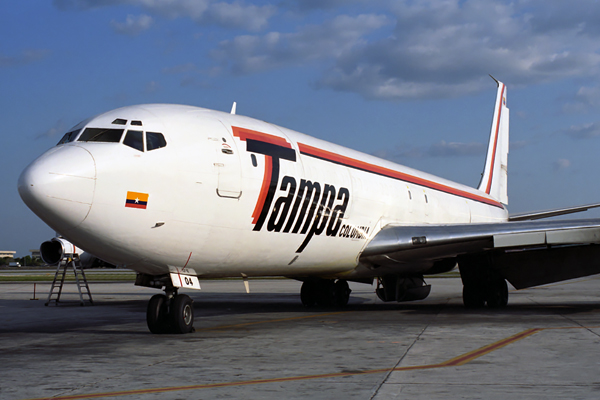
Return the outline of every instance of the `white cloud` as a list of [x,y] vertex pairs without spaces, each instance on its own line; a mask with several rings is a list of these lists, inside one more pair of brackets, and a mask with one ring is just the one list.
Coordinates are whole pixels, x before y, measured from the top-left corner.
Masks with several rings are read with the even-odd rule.
[[[379,23],[364,30],[360,17],[340,16],[319,25],[302,26],[294,32],[272,32],[263,36],[240,36],[222,43],[212,56],[229,65],[234,73],[253,73],[267,69],[301,65],[311,60],[321,60],[322,75],[317,86],[358,93],[367,98],[399,100],[403,99],[451,97],[477,92],[490,86],[487,74],[492,74],[512,86],[549,82],[572,77],[600,77],[600,29],[590,27],[594,19],[590,15],[600,15],[600,5],[586,1],[586,7],[568,7],[557,1],[526,0],[510,2],[496,0],[394,1],[384,13],[367,15],[388,23],[392,14],[397,22],[392,35],[387,37],[368,36],[384,24]],[[359,34],[346,39],[346,32]],[[561,14],[567,7],[570,11],[563,18]],[[308,33],[312,31],[320,33],[312,36]],[[378,3],[379,8],[384,7],[386,3]],[[344,17],[348,23],[341,23]]]
[[268,24],[268,20],[276,13],[277,8],[270,4],[259,6],[252,4],[247,4],[242,1],[235,1],[231,3],[208,0],[129,0],[130,3],[137,4],[149,11],[166,18],[189,18],[200,24],[215,24],[231,28],[239,28],[251,31],[257,31],[264,28]]
[[143,14],[138,16],[128,15],[125,22],[121,23],[114,20],[111,21],[111,26],[114,31],[119,34],[134,36],[139,34],[144,31],[150,28],[153,23],[153,18],[147,15]]
[[73,9],[84,10],[102,7],[119,5],[138,6],[154,16],[171,19],[180,18],[188,18],[201,25],[214,24],[230,28],[243,29],[251,31],[257,31],[266,27],[268,20],[277,12],[277,7],[268,4],[259,6],[241,1],[235,1],[230,3],[211,0],[54,0],[55,7],[64,10]]
[[553,162],[553,167],[555,171],[562,171],[568,169],[571,165],[571,164],[570,160],[566,159],[559,159]]
[[[272,3],[253,0],[55,0],[53,4],[62,9],[81,9],[119,5],[136,6],[155,18],[188,18],[199,24],[254,31],[264,30],[276,13],[282,16],[285,28],[262,35],[242,35],[220,42],[211,54],[218,66],[237,74],[249,74],[279,68],[312,66],[318,69],[317,87],[357,93],[366,98],[396,100],[461,96],[489,88],[490,73],[512,87],[558,81],[571,78],[599,79],[600,72],[600,2],[588,0],[572,3],[556,0],[409,0],[371,2],[354,0],[349,4],[340,0],[315,1],[287,0]],[[579,111],[588,109],[590,100],[584,91],[565,107],[565,111]],[[305,13],[309,18],[299,18],[297,11]],[[386,25],[392,28],[389,32],[382,29]],[[301,25],[303,20],[309,20],[311,24]],[[340,15],[352,11],[356,14]]]
[[485,146],[483,143],[473,142],[468,143],[452,142],[445,142],[443,140],[430,146],[427,154],[433,157],[438,157],[471,156],[485,154]]
[[251,35],[238,36],[233,39],[221,42],[218,49],[214,50],[211,54],[213,58],[229,66],[233,72],[243,74],[257,72],[291,65],[298,66],[313,61],[339,57],[343,54],[350,51],[356,46],[364,43],[364,35],[380,28],[389,22],[388,18],[381,15],[366,14],[354,17],[343,15],[337,17],[320,25],[309,25],[294,33],[287,33],[271,32],[261,36]]
[[576,139],[587,139],[596,137],[600,136],[600,123],[594,122],[596,123],[590,123],[579,125],[575,125],[564,131],[569,137]]
[[64,122],[63,119],[59,119],[55,124],[44,132],[40,133],[36,136],[36,139],[49,138],[56,138],[54,137],[61,138],[57,135],[62,135],[66,133],[67,127]]
[[600,107],[600,87],[597,86],[593,87],[588,87],[584,86],[579,88],[577,92],[573,97],[572,101],[565,103],[563,107],[563,111],[567,113],[584,113],[591,109]]
[[[600,55],[596,53],[600,48],[597,38],[581,34],[580,26],[564,26],[537,32],[532,25],[532,19],[524,3],[508,3],[490,0],[398,2],[393,9],[398,19],[394,36],[369,43],[360,49],[336,59],[336,64],[324,76],[320,84],[339,90],[358,92],[369,98],[397,99],[427,97],[450,97],[480,90],[488,83],[483,79],[490,73],[510,84],[530,84],[578,76],[597,76],[600,71]],[[541,10],[546,3],[532,1],[527,3],[529,8]],[[554,9],[545,10],[552,14]]]
[[23,65],[28,64],[39,61],[45,58],[50,54],[49,50],[34,49],[32,50],[26,50],[22,51],[19,55],[14,56],[10,56],[0,55],[0,67],[9,67]]
[[239,2],[230,3],[220,2],[211,5],[207,11],[206,15],[203,19],[207,21],[212,21],[224,26],[231,27],[242,27],[250,31],[260,31],[268,25],[268,20],[276,13],[276,7],[272,6],[267,6],[245,5]]

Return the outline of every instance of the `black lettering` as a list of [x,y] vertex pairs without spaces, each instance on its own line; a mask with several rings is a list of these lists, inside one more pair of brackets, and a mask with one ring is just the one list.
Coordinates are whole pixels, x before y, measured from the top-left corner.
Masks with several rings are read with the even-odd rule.
[[272,213],[267,225],[268,231],[272,231],[279,232],[283,225],[288,214],[290,206],[293,202],[296,189],[296,181],[293,177],[285,176],[282,181],[280,189],[286,191],[289,185],[288,195],[279,197],[275,203]]
[[[285,227],[283,232],[288,233],[292,226],[298,212],[298,208],[299,208],[303,198],[304,192],[307,186],[305,180],[301,178],[300,186],[293,206],[287,223]],[[292,232],[296,234],[300,226],[298,223],[298,227]],[[309,196],[312,195],[312,183],[311,183]],[[305,207],[304,210],[305,213]]]
[[336,236],[339,229],[342,223],[342,219],[344,216],[348,203],[350,194],[348,188],[341,187],[338,193],[337,200],[341,200],[343,198],[342,204],[336,205],[334,209],[326,232],[327,236]]
[[[255,231],[260,231],[268,215],[277,187],[279,176],[279,158],[266,155],[265,158],[265,164],[271,162],[271,177],[269,187],[261,212],[257,221],[253,229]],[[266,164],[264,168],[267,168]]]
[[[306,188],[306,194],[298,218],[292,232],[297,234],[303,221],[306,221],[300,233],[305,234],[309,227],[320,197],[321,188],[318,182],[313,183],[313,182],[302,179],[299,188],[299,193],[303,193]],[[306,211],[309,205],[311,205],[307,216]],[[314,191],[314,197],[312,196]]]
[[[326,184],[323,193],[317,212],[310,230],[308,234],[303,242],[296,252],[301,253],[312,238],[314,234],[319,235],[324,231],[335,199],[335,186]],[[328,201],[327,206],[324,204]],[[308,218],[306,222],[310,221]],[[312,211],[311,213],[308,215],[312,215]]]

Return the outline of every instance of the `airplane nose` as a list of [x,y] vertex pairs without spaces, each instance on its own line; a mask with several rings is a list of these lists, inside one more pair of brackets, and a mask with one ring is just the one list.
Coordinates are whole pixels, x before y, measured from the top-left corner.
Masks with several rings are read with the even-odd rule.
[[53,229],[62,233],[81,224],[87,216],[91,208],[94,195],[96,179],[96,166],[93,156],[84,148],[73,145],[67,145],[54,148],[45,153],[33,162],[21,173],[18,183],[18,190],[22,199],[29,208]]

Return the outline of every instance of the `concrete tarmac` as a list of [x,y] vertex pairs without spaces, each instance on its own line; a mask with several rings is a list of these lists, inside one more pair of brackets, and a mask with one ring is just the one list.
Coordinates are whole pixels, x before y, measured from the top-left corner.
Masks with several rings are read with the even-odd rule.
[[300,283],[289,280],[250,280],[251,293],[246,295],[242,281],[202,281],[202,292],[187,292],[194,300],[196,333],[186,335],[151,335],[145,324],[146,303],[158,291],[122,283],[90,284],[96,305],[81,307],[73,294],[74,284],[66,285],[68,303],[44,307],[49,284],[37,284],[39,300],[32,300],[33,283],[0,283],[0,399],[87,399],[91,398],[154,399],[409,399],[600,398],[600,276],[545,287],[511,292],[508,308],[497,310],[467,310],[462,307],[460,278],[431,279],[432,293],[427,300],[410,303],[383,303],[378,300],[371,285],[353,284],[350,305],[343,310],[303,308],[299,298]]

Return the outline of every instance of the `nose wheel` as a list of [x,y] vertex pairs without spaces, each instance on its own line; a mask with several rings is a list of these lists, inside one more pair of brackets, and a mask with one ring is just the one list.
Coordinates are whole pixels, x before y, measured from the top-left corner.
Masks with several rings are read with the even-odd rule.
[[146,319],[149,330],[155,334],[177,333],[181,334],[193,332],[193,324],[194,318],[193,301],[188,295],[182,294],[177,294],[176,291],[167,291],[167,294],[157,294],[152,297],[148,303]]

